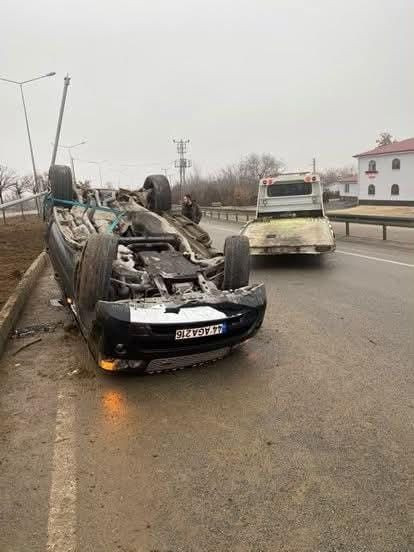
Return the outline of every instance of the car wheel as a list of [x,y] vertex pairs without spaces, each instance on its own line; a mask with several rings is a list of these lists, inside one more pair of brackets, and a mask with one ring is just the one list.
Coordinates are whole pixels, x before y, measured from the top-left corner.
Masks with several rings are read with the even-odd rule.
[[72,201],[74,197],[74,192],[73,188],[72,175],[71,171],[69,167],[64,165],[52,165],[49,170],[49,181],[51,189],[51,193],[54,199],[68,201]]
[[108,300],[110,297],[110,280],[112,272],[112,264],[115,259],[117,254],[118,240],[116,236],[109,234],[98,234],[90,236],[84,247],[77,271],[76,282],[77,292],[77,302],[82,321],[89,330],[91,327],[96,303],[100,300]]
[[171,188],[168,179],[163,175],[150,175],[145,180],[143,188],[150,191],[148,199],[148,208],[157,212],[171,211]]
[[249,241],[246,236],[230,236],[225,239],[224,256],[225,259],[224,266],[223,290],[237,289],[248,285],[250,273],[250,254]]

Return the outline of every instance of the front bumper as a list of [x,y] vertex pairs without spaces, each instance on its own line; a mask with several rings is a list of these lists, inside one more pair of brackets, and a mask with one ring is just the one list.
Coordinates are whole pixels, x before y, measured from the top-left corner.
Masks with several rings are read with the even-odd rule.
[[[164,369],[171,369],[174,358],[178,368],[223,357],[235,346],[252,337],[260,327],[263,321],[266,305],[266,297],[263,284],[230,292],[221,292],[216,295],[205,294],[203,301],[168,306],[168,313],[184,311],[188,313],[191,308],[207,307],[219,312],[220,316],[216,320],[212,319],[174,323],[168,315],[165,321],[134,322],[133,306],[123,302],[98,302],[95,322],[89,338],[91,348],[98,362],[102,367],[102,360],[116,361],[115,366],[128,368],[135,365],[135,361],[140,361],[139,366],[140,370],[157,371]],[[185,340],[175,340],[175,334],[178,329],[199,328],[209,325],[219,324],[225,322],[226,330],[224,334],[207,336]]]

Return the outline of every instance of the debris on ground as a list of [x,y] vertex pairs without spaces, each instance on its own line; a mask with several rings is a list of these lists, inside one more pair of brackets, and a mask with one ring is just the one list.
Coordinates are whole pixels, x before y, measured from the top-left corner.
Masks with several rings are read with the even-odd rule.
[[42,341],[42,338],[38,338],[34,340],[25,344],[20,347],[15,351],[12,354],[12,356],[16,356],[18,353],[27,348],[33,345]]
[[55,322],[53,323],[47,323],[32,325],[21,328],[15,329],[11,337],[14,338],[22,338],[31,336],[42,332],[46,333],[55,331],[59,325],[63,324],[60,322]]
[[73,376],[79,374],[80,370],[77,368],[67,373],[69,376]]

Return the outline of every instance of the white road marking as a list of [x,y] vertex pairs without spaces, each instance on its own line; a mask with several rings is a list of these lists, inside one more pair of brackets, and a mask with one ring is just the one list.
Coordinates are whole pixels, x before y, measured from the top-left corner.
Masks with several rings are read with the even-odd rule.
[[73,399],[59,391],[57,403],[56,428],[52,472],[52,479],[49,503],[47,552],[75,552],[76,548],[75,523],[76,519],[76,496],[77,492],[76,477],[76,465],[74,436],[75,408]]
[[342,254],[358,257],[376,261],[384,262],[412,268],[414,268],[414,264],[411,264],[398,261],[370,256],[365,255],[336,249],[336,252]]

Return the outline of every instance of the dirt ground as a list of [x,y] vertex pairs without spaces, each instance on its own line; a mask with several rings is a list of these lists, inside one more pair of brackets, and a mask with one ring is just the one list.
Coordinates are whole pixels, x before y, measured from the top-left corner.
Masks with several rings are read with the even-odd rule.
[[44,247],[44,223],[36,216],[31,215],[23,219],[19,216],[7,218],[7,224],[0,223],[0,309],[6,301],[25,271]]

